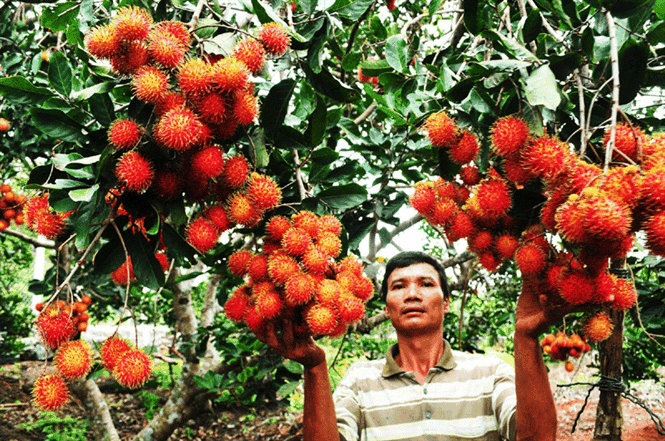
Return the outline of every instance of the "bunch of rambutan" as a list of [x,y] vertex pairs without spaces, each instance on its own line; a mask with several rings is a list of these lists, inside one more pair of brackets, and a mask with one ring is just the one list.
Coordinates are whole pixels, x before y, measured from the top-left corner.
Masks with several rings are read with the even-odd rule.
[[37,233],[51,239],[56,239],[64,232],[66,220],[73,212],[54,212],[49,203],[49,194],[45,193],[28,199],[23,206],[23,211],[25,224],[28,228]]
[[566,361],[568,357],[579,358],[582,354],[590,351],[591,347],[584,339],[577,334],[574,334],[569,336],[563,332],[559,332],[556,334],[548,334],[541,340],[540,344],[546,354],[555,360]]
[[224,308],[226,316],[237,322],[243,322],[256,334],[267,322],[290,318],[302,334],[338,336],[344,333],[348,324],[357,322],[364,316],[365,304],[373,295],[374,287],[372,281],[363,274],[363,266],[353,255],[337,261],[341,248],[340,236],[342,225],[333,215],[318,216],[310,211],[300,211],[290,218],[275,216],[268,221],[262,251],[257,253],[246,250],[240,250],[231,255],[228,261],[228,269],[236,276],[246,278],[246,283],[236,289],[227,301]]
[[136,388],[142,386],[149,378],[153,369],[153,362],[151,357],[142,350],[136,348],[127,340],[114,335],[103,342],[100,348],[100,356],[102,364],[116,379],[121,385],[130,388]]
[[23,210],[23,206],[28,198],[24,195],[15,193],[10,185],[6,184],[0,184],[0,231],[6,230],[12,221],[17,225],[23,225],[25,221]]

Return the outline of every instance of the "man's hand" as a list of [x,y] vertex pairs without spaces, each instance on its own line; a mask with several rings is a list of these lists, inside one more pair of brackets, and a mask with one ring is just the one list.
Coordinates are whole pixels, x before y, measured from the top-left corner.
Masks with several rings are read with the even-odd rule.
[[281,355],[286,358],[297,362],[301,364],[306,368],[311,368],[326,362],[325,353],[322,348],[317,345],[311,336],[300,336],[295,333],[293,323],[290,319],[286,318],[281,321],[282,325],[280,329],[276,329],[274,323],[270,322],[260,331],[256,333],[258,339],[275,349]]
[[555,296],[550,296],[540,293],[539,283],[537,281],[525,279],[523,282],[523,288],[517,303],[515,332],[520,333],[533,338],[537,338],[553,324],[558,322],[569,313],[586,310],[578,305],[572,305]]

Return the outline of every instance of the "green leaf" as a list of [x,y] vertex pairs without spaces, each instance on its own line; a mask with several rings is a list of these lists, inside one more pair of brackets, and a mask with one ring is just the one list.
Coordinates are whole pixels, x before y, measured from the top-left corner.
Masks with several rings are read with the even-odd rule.
[[286,115],[291,97],[295,89],[296,83],[294,79],[285,79],[271,88],[262,106],[261,118],[261,124],[265,130],[265,135],[268,140],[274,139],[279,132],[279,130],[283,123]]
[[543,65],[533,71],[525,81],[525,95],[528,102],[533,106],[542,105],[551,110],[556,110],[561,101],[561,97],[559,93],[555,77],[551,70],[547,65]]
[[71,21],[76,20],[79,10],[78,2],[72,1],[64,2],[57,5],[52,8],[46,8],[41,11],[40,24],[54,33],[65,31]]
[[133,270],[137,280],[141,285],[153,290],[157,290],[160,286],[164,284],[164,274],[161,266],[154,255],[154,247],[148,243],[145,237],[141,234],[134,235],[129,231],[125,231],[123,234],[124,241],[132,261]]
[[356,69],[361,61],[362,55],[357,52],[349,52],[344,58],[342,62],[342,67],[345,71],[350,72]]
[[194,33],[199,37],[203,39],[209,38],[213,36],[217,30],[218,21],[211,18],[207,17],[199,20],[196,24],[197,29]]
[[475,35],[479,33],[482,28],[480,21],[479,0],[465,0],[463,4],[464,6],[464,12],[463,17],[465,26],[470,33]]
[[52,92],[47,88],[37,87],[30,83],[26,78],[18,76],[14,76],[12,77],[0,78],[0,93],[7,101],[18,104],[36,105],[41,103],[53,96]]
[[110,274],[122,265],[125,261],[125,255],[120,241],[117,235],[113,235],[109,241],[110,242],[105,243],[93,257],[93,274]]
[[315,109],[309,117],[308,120],[308,126],[304,135],[309,147],[315,147],[320,144],[325,134],[326,124],[327,108],[324,99],[317,95],[317,104]]
[[659,19],[664,20],[665,18],[665,0],[656,0],[653,9],[654,13],[658,16]]
[[505,52],[521,60],[532,60],[537,61],[537,58],[527,49],[522,45],[513,40],[507,38],[507,37],[496,31],[491,29],[486,29],[481,32],[482,36],[498,43],[500,47],[496,49],[504,49]]
[[399,72],[404,72],[408,64],[407,44],[402,35],[400,34],[391,36],[386,42],[385,49],[386,62],[395,70]]
[[647,44],[638,42],[631,38],[622,45],[619,54],[620,89],[619,100],[619,104],[627,104],[635,99],[645,78],[647,70],[647,64],[649,60],[649,49]]
[[362,69],[364,75],[373,77],[376,76],[378,77],[381,73],[390,72],[392,69],[390,65],[386,59],[382,59],[378,60],[366,60],[360,63],[359,67]]
[[298,3],[305,13],[309,15],[315,11],[318,4],[318,0],[299,0],[299,2]]
[[283,366],[290,372],[294,374],[301,374],[304,372],[303,365],[294,361],[288,359],[283,361]]
[[534,63],[528,61],[514,60],[489,60],[481,62],[471,64],[477,64],[493,72],[500,72],[505,71],[510,72],[521,69],[526,68]]
[[76,237],[74,242],[76,247],[79,249],[84,249],[90,244],[93,228],[91,228],[92,220],[96,206],[94,203],[88,203],[84,204],[81,204],[75,214],[70,218],[73,224]]
[[81,90],[79,91],[74,91],[71,95],[72,98],[76,100],[87,100],[91,97],[96,94],[109,92],[113,90],[116,84],[112,82],[102,82],[104,83],[99,83]]
[[70,111],[72,108],[70,104],[66,101],[60,98],[53,97],[55,98],[50,98],[43,103],[41,107],[44,109],[56,109],[64,111]]
[[203,44],[204,52],[217,55],[229,56],[233,52],[233,48],[236,43],[236,37],[234,33],[228,32],[216,36],[211,39],[205,40]]
[[284,384],[280,387],[276,393],[277,400],[282,400],[287,398],[295,392],[300,383],[299,381],[291,381],[291,382]]
[[162,227],[162,236],[165,244],[170,251],[169,254],[173,256],[180,265],[186,261],[195,262],[197,252],[169,223],[164,223]]
[[316,73],[306,64],[302,64],[302,68],[306,75],[306,79],[313,88],[320,93],[331,98],[336,101],[348,103],[355,101],[357,97],[357,92],[353,89],[343,84],[329,72],[326,68],[322,68],[320,72]]
[[536,38],[541,31],[542,24],[542,20],[541,15],[539,10],[535,9],[530,11],[524,23],[522,30],[522,34],[524,43],[528,43],[536,39]]
[[440,6],[442,2],[442,0],[431,0],[428,9],[430,19],[437,13]]
[[335,12],[341,17],[349,20],[354,21],[358,20],[363,14],[371,5],[373,2],[373,0],[351,0],[347,5],[337,10],[333,7],[328,10],[331,12]]
[[98,122],[104,127],[108,127],[116,118],[113,103],[108,93],[99,93],[91,96],[89,99],[90,107],[90,111]]
[[354,207],[362,203],[367,200],[367,190],[362,186],[358,184],[348,184],[329,188],[317,194],[316,196],[333,209],[340,209],[340,210]]
[[[646,36],[649,43],[653,46],[655,46],[661,43],[665,42],[665,21],[662,21],[650,27],[649,31]],[[664,5],[665,4],[665,0],[663,0]]]
[[71,118],[63,112],[59,110],[51,110],[36,108],[32,108],[30,111],[34,125],[45,134],[54,139],[70,142],[75,142],[85,140],[85,135],[81,132],[84,130],[83,126]]
[[96,194],[99,188],[99,184],[96,184],[91,187],[83,189],[71,190],[68,194],[71,199],[76,202],[87,202],[91,201]]
[[257,168],[263,168],[268,166],[269,162],[269,155],[266,146],[265,133],[263,128],[261,127],[253,131],[251,135],[252,143],[249,147],[248,157],[250,158]]
[[370,21],[370,28],[373,35],[377,40],[382,41],[387,39],[388,35],[387,31],[385,27],[380,18],[375,14]]

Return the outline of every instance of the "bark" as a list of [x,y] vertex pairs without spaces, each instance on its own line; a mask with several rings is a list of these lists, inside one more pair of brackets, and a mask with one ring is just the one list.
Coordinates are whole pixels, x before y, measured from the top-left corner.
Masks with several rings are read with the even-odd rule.
[[[621,392],[613,392],[601,389],[599,403],[597,409],[596,420],[593,441],[621,441],[623,422],[621,396]],[[622,362],[623,328],[624,312],[609,309],[608,314],[614,326],[613,332],[609,339],[600,344],[599,353],[601,375],[621,380],[622,374]]]
[[91,427],[94,435],[94,439],[102,441],[120,441],[120,438],[112,420],[108,404],[96,383],[91,378],[85,381],[81,380],[72,383],[71,388],[75,394],[81,401],[86,409],[90,417]]

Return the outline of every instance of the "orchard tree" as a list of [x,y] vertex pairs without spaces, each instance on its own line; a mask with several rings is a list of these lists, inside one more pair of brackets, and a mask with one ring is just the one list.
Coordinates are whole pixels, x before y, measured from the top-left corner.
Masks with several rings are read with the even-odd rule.
[[[32,230],[55,241],[58,260],[43,283],[33,284],[33,291],[49,295],[37,324],[46,344],[59,349],[55,361],[91,412],[102,439],[119,439],[103,396],[88,374],[90,349],[69,338],[85,331],[87,305],[110,305],[137,313],[143,297],[165,296],[172,300],[173,315],[165,320],[176,328],[185,367],[165,406],[136,439],[166,439],[208,391],[202,379],[234,373],[241,363],[215,335],[233,319],[255,331],[267,321],[293,315],[307,334],[340,335],[348,324],[366,330],[386,319],[381,313],[358,320],[371,301],[371,288],[352,254],[359,255],[363,239],[369,246],[362,260],[370,265],[395,236],[426,218],[440,233],[444,246],[466,238],[470,251],[448,259],[448,265],[462,265],[462,277],[453,284],[463,290],[474,266],[497,272],[502,262],[516,260],[527,289],[546,288],[564,301],[606,310],[587,326],[587,337],[601,341],[601,373],[621,381],[623,311],[632,307],[633,286],[619,278],[635,232],[646,231],[648,251],[657,256],[664,252],[661,191],[663,138],[658,132],[665,6],[662,1],[514,2],[371,1],[227,2],[123,2],[120,8],[105,0],[47,4],[5,2],[2,6],[2,119],[2,176],[11,176],[19,163],[31,172],[27,186],[33,197],[21,207]],[[101,347],[103,363],[123,385],[138,386],[149,376],[152,359],[123,340],[111,338]],[[595,439],[620,439],[620,394],[602,388]],[[202,313],[195,315],[191,293],[183,282],[203,271],[210,277]],[[60,405],[68,389],[61,377],[48,377],[35,386],[37,399],[43,390],[59,391],[50,407]],[[564,341],[546,345],[558,360],[587,349]],[[653,304],[652,321],[662,318],[662,297]],[[344,312],[326,307],[325,295],[344,305]],[[397,216],[411,196],[411,218]],[[617,305],[618,285],[628,297]],[[227,319],[215,321],[224,302]],[[551,287],[534,286],[536,280],[550,280]]]

